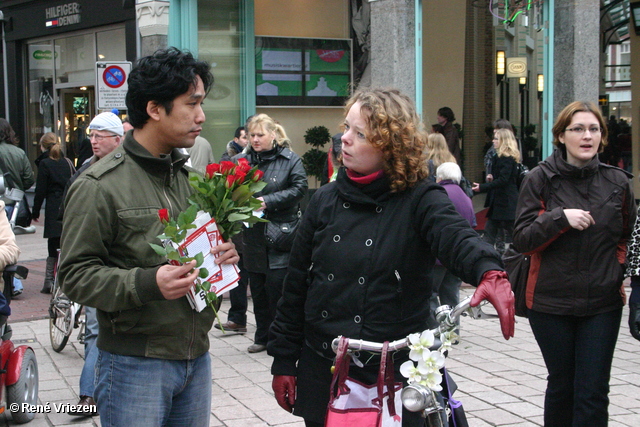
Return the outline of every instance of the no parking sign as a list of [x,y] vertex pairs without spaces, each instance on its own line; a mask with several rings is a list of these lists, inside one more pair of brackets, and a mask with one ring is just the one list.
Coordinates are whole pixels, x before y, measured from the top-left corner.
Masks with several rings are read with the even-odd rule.
[[122,109],[126,109],[125,98],[128,89],[127,78],[131,69],[131,62],[121,61],[123,62],[96,62],[97,90],[97,109],[110,109],[115,108]]

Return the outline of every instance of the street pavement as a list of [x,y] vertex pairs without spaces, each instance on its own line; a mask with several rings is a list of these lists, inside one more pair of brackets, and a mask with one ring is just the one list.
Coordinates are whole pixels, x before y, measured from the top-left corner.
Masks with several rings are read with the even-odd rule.
[[[526,319],[517,318],[515,337],[507,341],[503,340],[497,319],[478,320],[463,318],[461,322],[461,342],[451,349],[446,365],[460,388],[455,395],[463,404],[471,427],[497,426],[542,426],[542,419],[546,372],[543,361]],[[213,379],[212,412],[210,426],[287,426],[304,427],[303,422],[278,407],[271,391],[270,358],[266,353],[248,354],[245,349],[251,344],[255,325],[253,313],[248,312],[248,331],[247,335],[223,334],[214,328],[210,333]],[[47,313],[48,296],[39,293],[44,275],[44,266],[46,255],[46,240],[42,238],[42,227],[38,223],[36,234],[16,236],[22,251],[21,262],[32,270],[25,284],[25,293],[12,302],[13,313],[10,319],[14,344],[27,344],[34,348],[38,360],[39,378],[39,399],[41,404],[67,403],[74,404],[78,401],[78,381],[83,362],[83,347],[78,343],[76,332],[61,353],[54,352],[50,346]],[[628,308],[625,309],[613,366],[611,382],[610,426],[640,426],[640,343],[632,338],[627,328]],[[99,418],[78,418],[53,412],[37,414],[30,426],[100,426]],[[221,310],[221,319],[225,321],[230,302],[225,298]],[[9,415],[2,414],[0,418],[0,425],[14,425]],[[472,293],[472,288],[463,285],[461,297]]]

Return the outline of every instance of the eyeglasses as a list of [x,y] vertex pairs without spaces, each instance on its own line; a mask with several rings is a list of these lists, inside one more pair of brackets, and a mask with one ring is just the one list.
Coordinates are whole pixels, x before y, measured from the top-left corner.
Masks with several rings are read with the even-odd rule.
[[[584,134],[587,129],[581,126],[577,126],[573,128],[568,128],[564,130],[567,131],[573,132],[580,135]],[[598,134],[602,132],[603,131],[603,127],[589,127],[588,130],[591,134]]]
[[111,135],[105,136],[94,134],[93,133],[88,135],[90,139],[94,139],[98,142],[102,142],[104,139],[113,137],[117,137],[117,135]]

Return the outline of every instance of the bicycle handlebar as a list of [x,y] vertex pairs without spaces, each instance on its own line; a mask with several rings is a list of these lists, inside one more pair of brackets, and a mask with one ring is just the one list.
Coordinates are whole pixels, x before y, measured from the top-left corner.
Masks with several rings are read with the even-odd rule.
[[[436,309],[436,318],[439,322],[439,326],[431,330],[436,338],[442,334],[454,330],[457,326],[456,322],[465,312],[474,318],[484,318],[490,316],[481,311],[481,306],[471,307],[470,302],[473,296],[468,296],[457,304],[454,308],[444,305]],[[379,353],[382,351],[383,343],[361,340],[350,340],[348,344],[348,349],[357,351],[362,350]],[[388,343],[388,350],[399,350],[408,347],[410,344],[409,338],[408,337]],[[340,336],[332,341],[332,348],[334,352],[337,352]]]

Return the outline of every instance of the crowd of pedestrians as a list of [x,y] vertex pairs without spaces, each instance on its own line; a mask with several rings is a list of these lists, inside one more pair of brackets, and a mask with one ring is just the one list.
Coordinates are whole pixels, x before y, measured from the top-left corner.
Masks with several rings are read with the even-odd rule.
[[[227,332],[247,333],[247,287],[251,293],[257,328],[249,353],[267,351],[272,357],[273,390],[278,406],[303,418],[307,427],[323,426],[331,388],[332,340],[339,335],[379,342],[398,339],[434,326],[433,310],[441,304],[456,305],[462,280],[477,287],[471,305],[487,300],[496,308],[505,340],[514,334],[514,297],[501,257],[509,245],[532,258],[526,290],[527,315],[549,374],[544,406],[544,426],[607,425],[610,371],[625,298],[620,291],[624,277],[632,277],[629,326],[634,337],[640,340],[640,225],[629,173],[598,160],[607,144],[607,125],[596,105],[574,101],[560,113],[553,128],[555,151],[528,174],[519,189],[518,166],[522,159],[513,127],[504,118],[494,122],[493,143],[485,158],[485,182],[473,183],[473,193],[486,193],[487,223],[481,236],[474,229],[476,218],[470,198],[462,189],[460,137],[451,108],[440,108],[430,133],[424,129],[411,98],[394,89],[367,88],[355,92],[346,103],[341,134],[335,135],[327,163],[327,175],[303,212],[300,205],[308,186],[305,170],[283,127],[267,114],[255,114],[237,128],[220,159],[235,162],[244,159],[264,172],[265,188],[255,195],[262,204],[257,213],[267,219],[211,250],[219,263],[240,265],[240,283],[230,292],[231,304],[227,321],[214,326]],[[211,309],[196,313],[185,298],[197,274],[193,263],[171,266],[147,244],[162,231],[157,210],[167,208],[173,218],[188,207],[190,169],[202,172],[215,160],[209,142],[200,135],[205,118],[202,104],[214,81],[208,64],[171,47],[139,60],[128,76],[127,124],[113,113],[99,113],[87,127],[93,155],[77,168],[66,158],[56,135],[48,132],[41,137],[33,217],[37,221],[43,204],[48,255],[42,292],[50,292],[54,266],[61,249],[59,279],[65,294],[86,307],[87,329],[84,366],[80,380],[80,406],[97,407],[103,425],[209,425],[212,375],[207,335],[215,318]],[[15,186],[25,190],[35,183],[25,152],[15,146],[15,135],[8,122],[0,118],[0,155]],[[367,384],[376,383],[380,360],[372,356],[351,369],[350,376]],[[421,415],[404,410],[402,426],[422,426]],[[292,240],[274,242],[268,234],[293,229]],[[405,381],[398,369],[409,353],[397,353],[395,381]],[[2,228],[2,247],[12,241]]]

